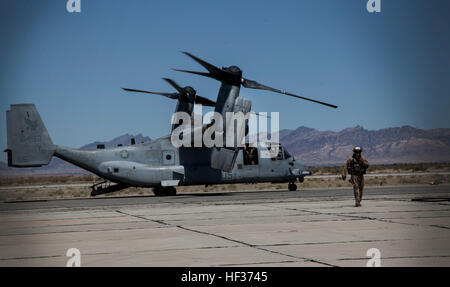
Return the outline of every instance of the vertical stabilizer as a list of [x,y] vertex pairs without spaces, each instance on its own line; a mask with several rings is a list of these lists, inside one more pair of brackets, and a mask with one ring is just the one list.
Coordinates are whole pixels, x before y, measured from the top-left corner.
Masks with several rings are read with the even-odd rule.
[[48,133],[34,104],[17,104],[15,105],[11,105],[11,109],[6,112],[7,128],[7,140],[8,166],[19,167],[35,167],[45,165],[49,163],[54,153],[55,148]]

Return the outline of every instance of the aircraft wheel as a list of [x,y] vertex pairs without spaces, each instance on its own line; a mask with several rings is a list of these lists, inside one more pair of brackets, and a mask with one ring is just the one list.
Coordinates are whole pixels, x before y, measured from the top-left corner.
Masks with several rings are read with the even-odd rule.
[[297,185],[294,183],[290,183],[288,186],[289,191],[296,191],[297,189]]
[[155,196],[175,196],[176,194],[176,188],[174,187],[157,187],[153,189],[153,194],[154,192]]
[[168,187],[165,191],[165,195],[170,196],[175,196],[176,194],[176,188],[174,187]]
[[164,195],[164,190],[161,188],[156,187],[156,188],[153,189],[153,192],[155,196],[164,196],[165,194]]

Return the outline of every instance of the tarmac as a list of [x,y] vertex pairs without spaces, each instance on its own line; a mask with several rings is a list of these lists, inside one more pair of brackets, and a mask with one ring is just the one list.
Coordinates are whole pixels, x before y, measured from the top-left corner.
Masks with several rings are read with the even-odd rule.
[[229,192],[182,194],[172,197],[136,196],[34,201],[26,202],[0,202],[0,266],[65,266],[71,257],[66,256],[68,249],[77,248],[80,252],[80,266],[286,266],[301,267],[350,266],[363,267],[373,260],[373,254],[368,254],[368,249],[375,248],[379,251],[379,262],[381,266],[450,266],[450,185],[416,185],[418,186],[375,187],[366,189],[361,208],[354,207],[353,193],[349,188],[327,189],[307,189],[291,192],[282,190],[272,191]]

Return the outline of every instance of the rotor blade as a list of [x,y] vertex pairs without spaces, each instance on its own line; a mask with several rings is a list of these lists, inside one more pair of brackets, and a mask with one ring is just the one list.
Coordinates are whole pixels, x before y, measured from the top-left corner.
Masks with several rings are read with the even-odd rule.
[[251,111],[250,112],[251,114],[255,114],[256,116],[260,116],[264,117],[271,118],[271,116],[266,115]]
[[195,103],[198,104],[202,104],[204,106],[210,106],[214,107],[216,104],[216,102],[211,100],[207,98],[196,95],[195,99]]
[[189,73],[199,75],[212,78],[215,79],[217,79],[214,76],[208,73],[202,72],[193,71],[177,69],[171,69],[175,71]]
[[185,70],[173,69],[176,71],[190,73],[207,77],[218,80],[219,81],[226,81],[233,75],[229,72],[219,68],[193,55],[187,52],[181,52],[183,53],[191,58],[204,67],[209,73],[193,71]]
[[125,88],[121,88],[124,90],[130,92],[134,92],[143,93],[159,95],[167,97],[173,99],[177,99],[179,98],[179,94],[177,93],[166,93],[156,92],[141,90]]
[[201,65],[212,74],[218,74],[223,72],[223,70],[193,55],[187,52],[183,51],[181,52],[183,53],[191,58],[197,62]]
[[166,78],[162,78],[167,82],[181,94],[185,94],[185,93],[184,89],[179,86],[176,82],[171,79]]
[[263,85],[255,81],[243,78],[242,81],[242,85],[247,88],[263,90],[271,91],[274,92],[290,96],[309,101],[328,106],[333,108],[337,108],[337,106],[323,102],[308,98],[300,96],[283,91],[273,88]]

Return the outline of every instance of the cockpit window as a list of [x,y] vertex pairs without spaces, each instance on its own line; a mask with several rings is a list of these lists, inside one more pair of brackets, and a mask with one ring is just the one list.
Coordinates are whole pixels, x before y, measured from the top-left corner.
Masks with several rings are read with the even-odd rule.
[[288,151],[285,149],[284,151],[285,155],[285,159],[288,159],[292,157],[292,155],[290,155]]
[[278,154],[276,159],[279,160],[285,159],[284,158],[284,152],[282,147],[280,144]]
[[[272,160],[283,160],[284,158],[284,150],[282,146],[280,145],[275,145],[278,146],[278,153],[276,157],[272,157]],[[271,150],[271,147],[274,145],[270,145],[266,148],[269,150]]]

